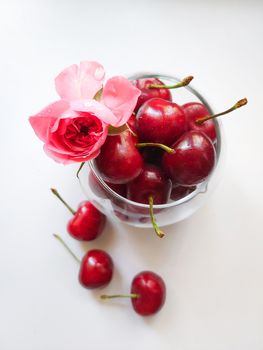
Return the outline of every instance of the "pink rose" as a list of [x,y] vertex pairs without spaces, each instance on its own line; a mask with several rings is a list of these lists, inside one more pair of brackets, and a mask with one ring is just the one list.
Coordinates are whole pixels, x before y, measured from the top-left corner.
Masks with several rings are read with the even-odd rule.
[[[61,163],[68,164],[76,162],[83,162],[96,157],[100,153],[100,148],[105,141],[107,134],[107,125],[93,114],[87,111],[77,111],[73,110],[68,102],[61,100],[49,105],[39,113],[29,118],[29,120],[36,134],[44,143],[44,149],[48,156]],[[107,114],[107,110],[103,110],[100,112]]]
[[[31,116],[29,120],[36,134],[44,143],[44,149],[48,155],[57,161],[66,164],[74,162],[83,162],[94,158],[100,153],[100,148],[105,141],[107,136],[108,124],[117,127],[126,123],[132,113],[140,94],[140,90],[133,86],[128,79],[121,77],[114,77],[108,80],[103,87],[104,69],[99,63],[91,61],[81,62],[79,66],[73,65],[67,68],[58,75],[55,80],[56,89],[62,100],[56,102],[48,106],[35,116]],[[95,95],[102,89],[100,101],[94,99]]]

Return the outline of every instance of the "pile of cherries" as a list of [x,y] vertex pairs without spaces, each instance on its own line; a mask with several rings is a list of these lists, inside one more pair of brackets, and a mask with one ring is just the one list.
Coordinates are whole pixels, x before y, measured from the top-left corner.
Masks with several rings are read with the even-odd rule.
[[[216,151],[217,133],[213,118],[228,113],[246,104],[248,100],[244,99],[239,101],[231,108],[221,113],[211,116],[206,106],[200,103],[192,102],[180,106],[172,101],[170,89],[185,86],[191,81],[193,77],[188,77],[173,86],[167,86],[157,78],[139,79],[133,83],[142,91],[136,107],[127,125],[120,130],[111,129],[99,155],[94,161],[101,177],[111,189],[123,197],[139,203],[148,204],[153,227],[159,238],[164,235],[156,223],[153,209],[155,204],[164,204],[171,200],[177,200],[184,197],[195,190],[196,186],[208,179],[216,163]],[[130,298],[135,311],[142,316],[152,315],[161,309],[165,301],[166,293],[165,283],[161,277],[152,271],[142,271],[136,275],[132,281],[129,294],[101,295],[101,299],[124,297]],[[80,264],[79,281],[83,287],[91,289],[104,287],[111,282],[114,269],[113,260],[107,252],[99,249],[89,250],[80,261],[59,235],[54,235],[67,249]],[[96,239],[104,229],[106,218],[90,201],[81,202],[77,211],[73,210],[63,199],[55,189],[50,190],[59,198],[72,213],[73,217],[69,222],[67,228],[70,235],[77,240],[88,241]],[[94,176],[95,185],[99,187]]]
[[[246,99],[238,101],[232,108],[216,115],[210,115],[209,111],[205,105],[198,102],[191,102],[180,106],[173,101],[170,89],[188,85],[193,77],[189,76],[175,85],[168,86],[158,79],[154,78],[141,79],[134,81],[135,86],[141,90],[141,94],[139,98],[134,112],[126,126],[126,130],[109,130],[109,134],[98,156],[95,160],[95,166],[100,176],[112,190],[134,202],[148,204],[151,221],[157,235],[162,238],[164,234],[159,228],[154,217],[153,206],[167,203],[169,201],[179,200],[195,190],[197,185],[208,179],[216,164],[217,129],[213,119],[218,116],[228,113],[247,103]],[[137,210],[129,206],[128,211]]]

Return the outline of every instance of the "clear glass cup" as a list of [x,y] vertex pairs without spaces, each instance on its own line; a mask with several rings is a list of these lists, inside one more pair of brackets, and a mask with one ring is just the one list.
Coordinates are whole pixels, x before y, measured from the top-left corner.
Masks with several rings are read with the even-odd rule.
[[[152,227],[149,211],[149,205],[134,202],[121,196],[110,188],[103,180],[96,169],[94,161],[90,161],[85,163],[79,175],[80,183],[83,191],[88,199],[101,211],[107,216],[121,222],[138,227]],[[160,227],[176,223],[187,218],[197,211],[205,202],[212,191],[216,186],[221,176],[223,147],[225,143],[222,139],[222,126],[219,120],[214,121],[217,133],[216,153],[217,161],[216,165],[212,173],[208,179],[197,186],[193,192],[178,200],[169,202],[161,205],[154,205],[154,212],[156,220]],[[205,99],[195,90],[191,86],[171,90],[174,102],[180,105],[189,102],[200,102],[206,105],[211,114],[213,113],[211,108]],[[175,84],[181,80],[170,76],[155,74],[137,74],[129,78],[131,80],[153,77],[157,78],[168,85]]]

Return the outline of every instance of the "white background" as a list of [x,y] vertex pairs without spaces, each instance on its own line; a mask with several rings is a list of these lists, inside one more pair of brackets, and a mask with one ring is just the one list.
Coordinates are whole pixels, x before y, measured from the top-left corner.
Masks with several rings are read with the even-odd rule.
[[[121,350],[125,349],[154,350],[263,350],[263,251],[262,206],[263,186],[262,155],[263,105],[262,101],[263,55],[262,43],[263,31],[263,1],[149,1],[99,1],[61,0],[51,1],[10,0],[1,2],[0,9],[1,170],[0,289],[0,350],[7,350]],[[195,76],[192,85],[203,93],[216,112],[226,108],[242,97],[248,97],[249,105],[223,119],[227,145],[227,156],[222,181],[204,207],[185,222],[166,228],[167,237],[161,241],[149,230],[133,229],[125,226],[109,223],[103,236],[93,243],[82,245],[67,236],[65,227],[70,215],[48,190],[52,186],[57,187],[74,208],[83,197],[75,177],[77,166],[62,166],[47,157],[27,121],[28,116],[34,114],[47,104],[57,99],[52,79],[65,67],[85,59],[98,61],[103,64],[109,76],[147,70],[172,74],[182,77],[191,74]],[[101,302],[97,299],[101,292],[91,292],[82,288],[77,282],[78,266],[51,235],[59,231],[80,257],[89,248],[96,247],[106,249],[113,257],[116,267],[113,281],[103,292],[126,292],[134,275],[141,270],[150,269],[162,275],[167,285],[167,302],[161,312],[150,318],[142,318],[133,312],[129,300]]]

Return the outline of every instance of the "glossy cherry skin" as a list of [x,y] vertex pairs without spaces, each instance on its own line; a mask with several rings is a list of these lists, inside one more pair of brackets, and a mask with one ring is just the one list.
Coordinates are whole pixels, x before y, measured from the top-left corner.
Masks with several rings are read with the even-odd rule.
[[177,140],[183,133],[187,131],[187,121],[184,113],[181,107],[174,103],[157,98],[154,98],[144,103],[139,110],[136,117],[136,128],[137,132],[140,142],[150,142],[161,143],[169,146]]
[[101,287],[107,285],[111,281],[113,273],[113,262],[109,254],[102,250],[95,249],[87,252],[83,258],[81,262],[79,274],[79,281],[82,286],[86,288],[92,289]]
[[196,188],[196,186],[184,187],[186,186],[176,185],[178,186],[174,186],[171,192],[170,198],[175,201],[176,201],[185,197],[189,194],[193,192]]
[[100,153],[96,159],[95,158],[95,163],[99,171],[101,176],[104,180],[113,184],[123,184],[128,182],[132,180],[138,176],[142,170],[143,164],[143,159],[139,151],[135,146],[138,140],[127,130],[117,135],[107,137],[106,141],[102,147]]
[[161,169],[155,166],[150,164],[146,164],[143,169],[140,175],[135,179],[127,185],[127,198],[133,201],[145,204],[149,204],[149,196],[153,196],[154,200],[154,204],[163,204],[167,202],[171,193],[172,185],[171,181],[167,177]]
[[172,101],[172,97],[171,93],[169,89],[149,89],[148,86],[152,84],[165,85],[162,81],[156,78],[147,78],[145,79],[139,79],[134,82],[135,86],[141,91],[141,95],[139,97],[137,101],[137,104],[135,108],[135,112],[137,112],[142,105],[147,101],[152,98],[160,98],[168,101]]
[[189,131],[182,136],[172,147],[174,149],[174,153],[164,153],[162,165],[165,172],[171,179],[173,183],[185,186],[192,186],[200,183],[207,179],[207,178],[211,173],[215,165],[216,157],[215,149],[210,139],[204,133],[197,131]]
[[135,276],[132,282],[131,289],[131,293],[139,295],[139,298],[132,298],[132,305],[135,311],[142,316],[146,316],[154,314],[160,310],[165,303],[166,293],[166,287],[164,282],[162,278],[153,272],[149,271],[143,271]]
[[213,120],[209,120],[200,125],[200,124],[196,123],[196,120],[210,115],[209,111],[205,105],[197,102],[191,102],[181,106],[185,114],[187,121],[188,125],[188,129],[191,130],[200,131],[204,133],[211,139],[213,143],[215,143],[217,138],[215,125]]
[[80,204],[78,209],[72,219],[68,222],[67,229],[70,235],[76,239],[86,241],[90,241],[95,239],[101,234],[103,229],[105,225],[106,219],[105,215],[100,212],[91,202],[85,201]]

